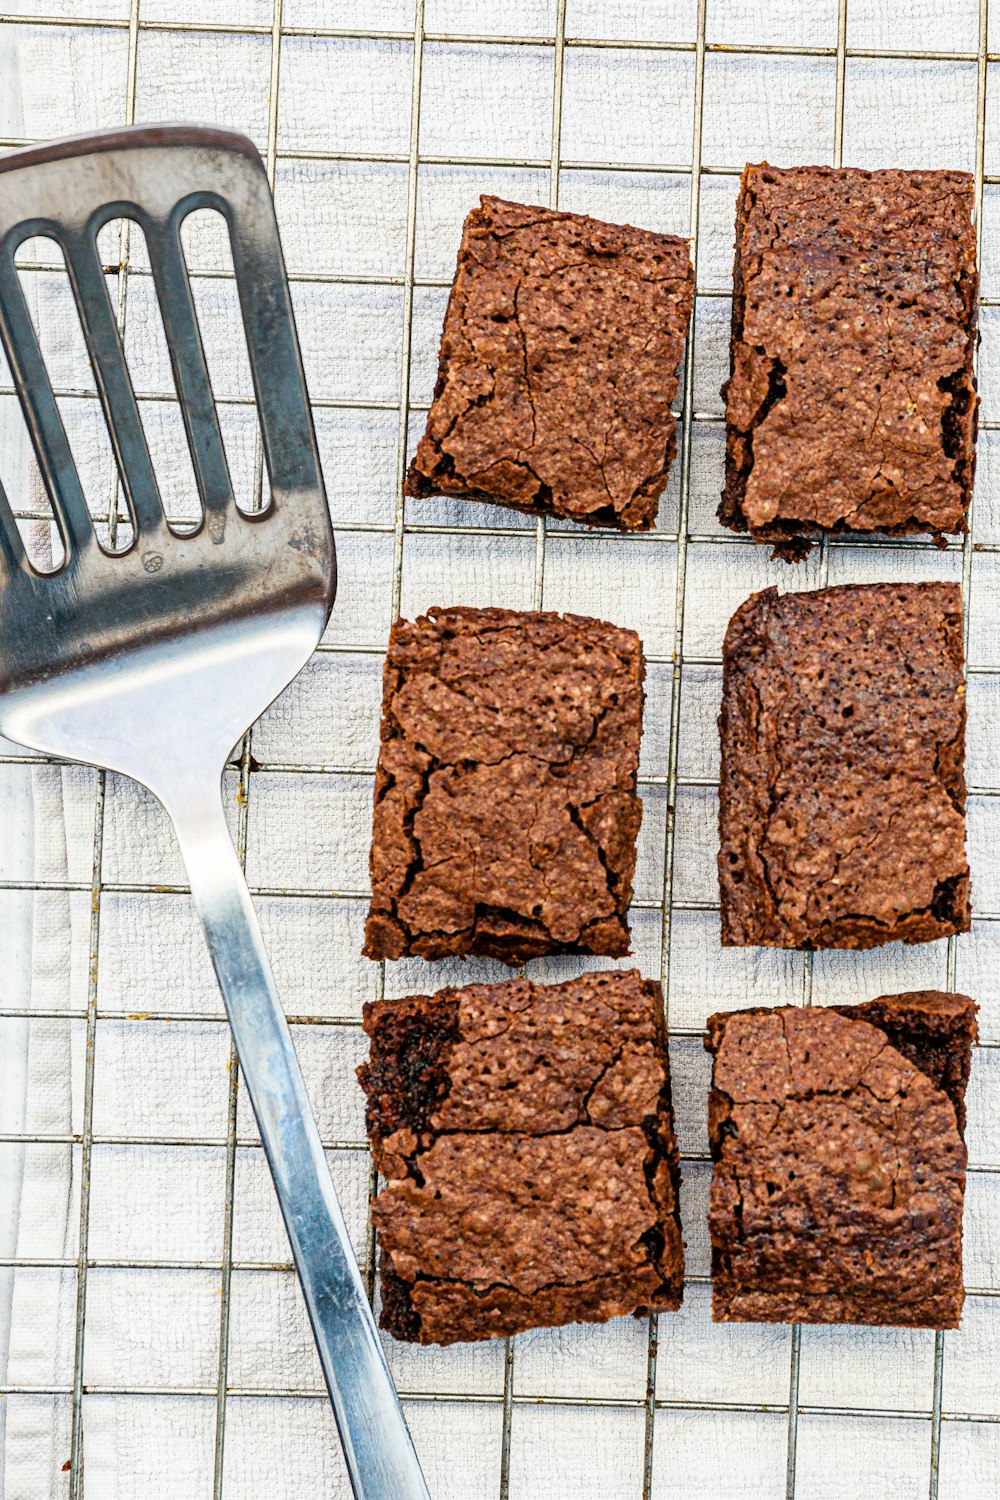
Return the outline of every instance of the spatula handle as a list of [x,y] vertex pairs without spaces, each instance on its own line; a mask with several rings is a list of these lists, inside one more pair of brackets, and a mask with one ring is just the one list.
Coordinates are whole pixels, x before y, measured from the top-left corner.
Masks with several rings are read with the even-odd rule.
[[358,1500],[430,1500],[381,1346],[264,947],[261,931],[217,794],[202,803],[186,795],[171,811],[229,1018],[239,1058],[279,1200],[343,1446],[354,1493]]

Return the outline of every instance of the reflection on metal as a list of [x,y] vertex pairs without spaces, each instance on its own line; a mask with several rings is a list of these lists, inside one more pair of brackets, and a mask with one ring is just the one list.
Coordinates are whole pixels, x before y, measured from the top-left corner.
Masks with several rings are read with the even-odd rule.
[[[255,147],[240,135],[190,127],[128,127],[107,133],[29,148],[0,159],[0,335],[65,549],[63,566],[42,574],[28,560],[8,498],[0,491],[0,733],[30,749],[128,775],[155,793],[173,819],[273,1176],[355,1491],[366,1500],[426,1500],[427,1494],[385,1360],[280,1003],[222,800],[222,774],[237,741],[311,656],[331,615],[336,579],[334,545],[268,180]],[[49,235],[63,251],[134,534],[127,550],[111,553],[100,546],[14,264],[18,244],[31,235]],[[149,253],[203,512],[201,526],[178,535],[167,523],[95,240],[112,217],[140,225]],[[185,216],[204,207],[218,211],[227,222],[271,495],[267,507],[246,515],[237,510],[180,239]],[[78,1304],[78,1372],[83,1339],[93,1080],[88,1060]],[[73,1485],[79,1493],[81,1384],[74,1389]],[[100,890],[94,888],[93,932],[96,955]],[[92,1040],[96,996],[93,987],[87,1027]]]

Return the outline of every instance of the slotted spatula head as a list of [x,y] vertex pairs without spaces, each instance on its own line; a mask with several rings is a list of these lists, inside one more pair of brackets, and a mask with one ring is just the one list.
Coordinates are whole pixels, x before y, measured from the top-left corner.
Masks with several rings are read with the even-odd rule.
[[[176,755],[182,725],[184,755],[221,764],[241,734],[299,669],[320,639],[335,596],[334,546],[271,195],[261,160],[251,141],[234,134],[195,126],[132,127],[11,152],[0,158],[0,335],[64,545],[65,563],[52,574],[40,574],[29,564],[11,511],[18,499],[0,493],[0,732],[22,744],[123,771],[159,791],[158,754]],[[31,235],[50,236],[63,251],[134,531],[129,550],[108,554],[98,541],[14,262],[18,245]],[[97,233],[117,217],[135,220],[145,236],[204,516],[198,531],[179,535],[169,529],[97,249]],[[179,232],[186,215],[197,209],[218,209],[227,224],[270,484],[271,504],[259,514],[246,515],[236,505]]]

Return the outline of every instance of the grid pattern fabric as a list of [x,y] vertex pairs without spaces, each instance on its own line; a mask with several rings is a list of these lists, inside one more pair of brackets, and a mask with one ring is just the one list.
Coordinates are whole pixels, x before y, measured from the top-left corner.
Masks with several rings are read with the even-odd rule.
[[[995,98],[1000,38],[984,0],[509,0],[24,0],[0,16],[0,146],[132,120],[196,118],[242,129],[258,142],[274,186],[334,520],[342,582],[329,630],[315,658],[241,745],[226,778],[231,817],[354,1241],[378,1297],[367,1201],[374,1186],[353,1070],[365,1050],[359,1022],[363,1000],[506,973],[492,963],[372,965],[360,957],[383,651],[392,619],[440,602],[575,610],[638,629],[650,664],[640,789],[645,802],[632,921],[636,963],[664,981],[682,1156],[689,1273],[682,1312],[442,1350],[386,1345],[433,1495],[468,1500],[865,1499],[870,1496],[992,1500],[1000,1470],[1000,655],[1000,132]],[[288,1250],[171,831],[155,801],[131,783],[0,744],[0,1498],[11,1500],[217,1500],[350,1494]],[[958,167],[975,172],[982,279],[979,465],[971,537],[940,552],[926,540],[831,540],[794,570],[715,522],[725,446],[719,386],[727,371],[734,199],[744,161]],[[972,934],[956,941],[866,953],[721,951],[714,866],[721,636],[733,609],[754,589],[882,580],[959,579],[967,605]],[[982,1040],[970,1086],[965,1315],[961,1332],[713,1325],[709,1322],[705,1016],[749,1003],[824,1003],[925,986],[962,988],[980,1000]],[[482,191],[693,237],[698,285],[679,402],[680,446],[654,533],[593,533],[457,500],[403,501],[400,484],[433,390],[437,342],[462,219]],[[53,245],[25,245],[21,272],[95,519],[113,546],[129,538],[113,462]],[[105,231],[103,257],[173,519],[191,518],[194,489],[141,235],[126,223]],[[196,215],[186,241],[231,463],[243,504],[259,505],[267,492],[225,241],[211,216]],[[32,547],[51,556],[54,532],[6,369],[0,358],[0,472]],[[565,959],[533,962],[535,978],[568,978],[581,966]]]

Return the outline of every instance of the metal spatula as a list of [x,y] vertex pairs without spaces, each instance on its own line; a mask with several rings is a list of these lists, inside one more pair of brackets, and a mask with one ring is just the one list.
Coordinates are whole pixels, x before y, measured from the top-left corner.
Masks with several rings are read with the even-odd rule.
[[[65,563],[53,574],[40,574],[28,562],[8,499],[0,489],[0,733],[28,747],[129,775],[156,794],[174,822],[281,1205],[356,1496],[369,1500],[426,1500],[427,1494],[378,1338],[223,808],[220,777],[239,737],[304,665],[323,633],[336,592],[334,547],[271,196],[260,158],[249,140],[217,130],[142,126],[20,150],[0,158],[0,335],[65,548]],[[98,542],[14,263],[17,245],[31,235],[51,236],[63,250],[135,534],[128,552],[111,555]],[[180,535],[168,528],[95,242],[101,227],[120,216],[136,220],[144,231],[204,513],[198,532]],[[227,221],[272,496],[268,509],[251,517],[236,508],[179,235],[186,214],[216,208]]]

